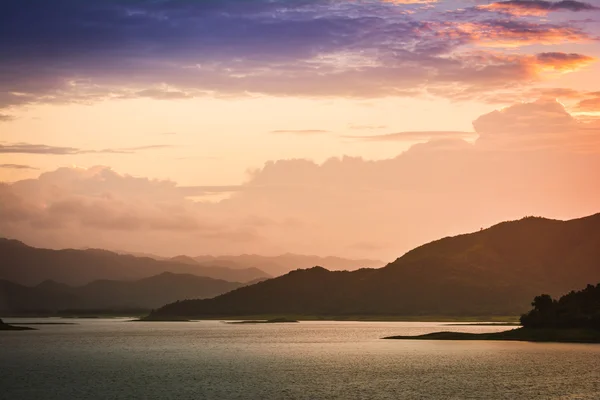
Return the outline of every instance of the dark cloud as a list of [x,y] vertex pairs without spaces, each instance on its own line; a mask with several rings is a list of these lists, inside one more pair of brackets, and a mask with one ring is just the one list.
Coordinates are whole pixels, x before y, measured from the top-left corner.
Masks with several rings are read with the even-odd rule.
[[0,164],[0,168],[11,169],[17,169],[22,170],[26,169],[31,170],[38,170],[38,168],[27,165],[17,164]]
[[542,65],[546,66],[550,66],[551,68],[559,70],[570,69],[579,65],[584,64],[591,63],[595,58],[587,56],[581,54],[573,53],[549,52],[541,53],[536,55],[537,59]]
[[0,122],[6,122],[11,121],[15,119],[15,117],[10,115],[4,114],[0,114]]
[[546,22],[542,23],[515,19],[487,19],[482,21],[477,20],[473,21],[447,22],[432,25],[438,27],[438,35],[449,40],[458,40],[480,44],[490,47],[516,47],[534,44],[554,44],[558,43],[592,41],[594,37],[581,28],[567,24],[552,23]]
[[52,146],[40,144],[16,143],[4,145],[0,144],[0,153],[11,154],[35,154],[58,155],[72,155],[97,153],[120,154],[131,154],[138,151],[169,148],[172,145],[152,145],[113,149],[90,150],[68,147]]
[[69,147],[60,147],[44,145],[21,143],[15,143],[17,144],[0,145],[0,153],[15,154],[41,154],[64,155],[69,155],[82,153],[80,149]]
[[544,15],[550,12],[559,11],[570,11],[575,12],[596,10],[599,8],[589,3],[572,0],[553,1],[541,0],[506,0],[476,7],[481,10],[493,11],[515,15]]

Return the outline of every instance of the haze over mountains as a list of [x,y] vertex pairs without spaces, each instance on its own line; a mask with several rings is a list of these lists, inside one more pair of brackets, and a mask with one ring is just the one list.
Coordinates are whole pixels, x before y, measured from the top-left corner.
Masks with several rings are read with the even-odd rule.
[[383,264],[374,260],[347,260],[339,258],[293,255],[289,254],[276,257],[266,257],[254,255],[211,257],[205,256],[194,258],[182,255],[168,259],[157,259],[147,256],[142,257],[96,249],[76,250],[72,249],[58,250],[40,249],[28,246],[18,240],[0,239],[0,311],[21,312],[39,311],[44,312],[54,312],[66,309],[152,309],[177,300],[214,297],[242,286],[270,278],[271,274],[263,270],[267,270],[276,275],[298,268],[304,268],[323,262],[333,268],[342,268],[345,264],[350,269],[363,265]]
[[123,281],[101,280],[95,281],[82,286],[75,287],[48,280],[32,287],[25,286],[0,279],[0,311],[11,313],[53,313],[66,310],[109,310],[116,311],[137,309],[148,310],[181,299],[193,299],[213,297],[243,286],[245,284],[186,274],[175,274],[166,272],[159,275],[134,281]]
[[316,265],[321,265],[333,270],[350,270],[366,267],[381,267],[385,263],[379,260],[361,259],[356,260],[337,257],[323,257],[306,255],[286,254],[278,256],[245,255],[233,256],[203,256],[193,257],[182,255],[170,258],[165,258],[153,255],[140,255],[96,249],[77,250],[73,249],[56,250],[35,248],[16,240],[0,238],[0,256],[3,261],[0,265],[0,279],[5,279],[26,285],[36,285],[46,280],[53,280],[71,285],[82,285],[98,279],[121,280],[139,279],[167,272],[190,274],[235,282],[248,282],[280,275],[296,269],[309,268]]
[[16,240],[0,239],[0,278],[28,286],[36,285],[46,280],[51,280],[70,285],[83,285],[99,279],[118,280],[135,280],[146,278],[166,272],[182,274],[191,274],[234,282],[246,282],[270,277],[270,275],[256,268],[239,268],[233,269],[228,267],[193,264],[167,260],[157,260],[153,258],[119,254],[110,251],[94,249],[80,250],[69,249],[61,250],[40,249],[28,246]]
[[[324,257],[305,255],[300,255],[287,253],[279,256],[264,256],[251,254],[247,254],[236,256],[211,256],[209,255],[194,257],[193,260],[203,265],[223,266],[234,269],[243,268],[257,268],[268,273],[272,276],[280,276],[293,270],[310,268],[317,265],[322,266],[330,270],[355,270],[361,268],[379,268],[385,265],[384,261],[369,259],[350,259],[338,257]],[[182,262],[186,256],[175,257]]]
[[563,221],[532,217],[510,222],[504,222],[482,231],[438,240],[414,249],[381,269],[363,269],[353,272],[329,271],[320,267],[292,272],[284,276],[241,288],[212,299],[183,301],[168,305],[154,312],[149,318],[236,316],[257,315],[308,315],[313,316],[374,315],[516,315],[528,310],[531,299],[540,293],[561,294],[600,280],[600,213],[585,218]]

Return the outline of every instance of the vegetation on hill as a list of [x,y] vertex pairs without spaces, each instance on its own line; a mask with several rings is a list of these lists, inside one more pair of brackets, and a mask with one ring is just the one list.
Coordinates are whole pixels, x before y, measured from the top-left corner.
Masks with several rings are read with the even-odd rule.
[[415,315],[462,316],[519,315],[526,311],[531,298],[540,293],[560,294],[600,280],[600,213],[589,217],[568,221],[559,221],[531,217],[516,221],[502,223],[482,231],[438,240],[413,250],[381,269],[362,269],[355,271],[330,271],[319,267],[291,272],[283,276],[238,289],[212,299],[182,301],[166,305],[150,314],[150,318],[177,316],[192,318],[223,318],[228,316],[273,315],[349,316],[353,315],[408,316]]
[[550,296],[546,294],[535,297],[532,303],[533,309],[521,317],[521,323],[524,327],[537,329],[541,328],[578,329],[591,329],[600,330],[600,283],[595,286],[589,284],[585,289],[578,291],[573,291],[563,296],[559,300],[555,300]]
[[392,336],[384,339],[438,340],[497,340],[520,341],[600,343],[600,283],[595,286],[589,285],[584,289],[576,292],[572,291],[558,300],[553,300],[551,296],[545,295],[536,296],[532,303],[533,309],[521,317],[522,328],[498,332],[477,334],[461,332],[438,332],[416,336]]

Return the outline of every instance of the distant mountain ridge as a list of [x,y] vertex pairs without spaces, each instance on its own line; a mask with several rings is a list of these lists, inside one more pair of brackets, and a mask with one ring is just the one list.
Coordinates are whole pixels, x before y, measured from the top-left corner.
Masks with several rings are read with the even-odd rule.
[[381,269],[363,269],[351,272],[331,271],[319,267],[291,272],[283,276],[230,292],[212,299],[185,301],[167,305],[155,311],[149,318],[161,318],[178,316],[195,317],[261,315],[453,315],[518,315],[528,310],[531,298],[540,293],[560,294],[600,280],[600,213],[588,217],[567,221],[562,221],[533,217],[502,223],[481,231],[438,240],[414,249]]
[[36,285],[46,280],[52,280],[70,285],[83,285],[93,281],[102,279],[115,280],[135,280],[149,277],[166,272],[202,276],[234,282],[247,282],[270,277],[267,273],[256,268],[233,268],[195,264],[166,260],[157,260],[153,258],[119,254],[110,251],[97,249],[77,250],[73,249],[55,250],[35,248],[16,240],[0,238],[0,278],[13,282],[25,285]]
[[136,253],[121,251],[116,251],[120,254],[133,255],[137,257],[149,257],[158,260],[164,260],[191,265],[203,265],[224,267],[233,269],[256,268],[267,273],[272,276],[279,276],[297,269],[304,269],[319,265],[331,270],[354,270],[362,268],[379,268],[384,266],[385,262],[374,259],[354,259],[332,256],[323,257],[319,256],[288,253],[275,256],[266,256],[254,254],[228,255],[213,256],[211,255],[204,255],[193,257],[186,255],[180,255],[173,257],[163,257],[156,255],[144,253]]
[[378,268],[383,267],[385,263],[379,260],[363,259],[353,259],[338,257],[322,257],[288,253],[277,256],[264,256],[253,254],[244,254],[237,256],[200,256],[192,258],[201,264],[218,265],[231,268],[248,268],[253,267],[258,268],[266,272],[272,276],[280,276],[297,269],[301,269],[310,268],[319,265],[331,270],[346,270],[350,271],[362,268]]
[[134,281],[98,280],[82,286],[75,287],[49,280],[32,287],[25,286],[0,279],[0,312],[18,313],[37,312],[54,312],[62,310],[110,309],[114,310],[135,309],[144,309],[148,310],[176,300],[206,298],[213,297],[243,286],[245,284],[186,274],[175,274],[167,272],[158,275]]

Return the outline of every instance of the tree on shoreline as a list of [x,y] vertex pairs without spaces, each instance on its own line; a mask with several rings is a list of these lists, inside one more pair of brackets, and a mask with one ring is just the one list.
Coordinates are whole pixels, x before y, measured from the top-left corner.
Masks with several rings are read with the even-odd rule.
[[527,328],[577,328],[596,329],[600,330],[600,283],[595,286],[590,284],[582,290],[578,291],[573,291],[563,296],[558,300],[552,299],[549,295],[545,294],[536,297],[532,303],[533,309],[526,314],[521,316],[521,324]]

